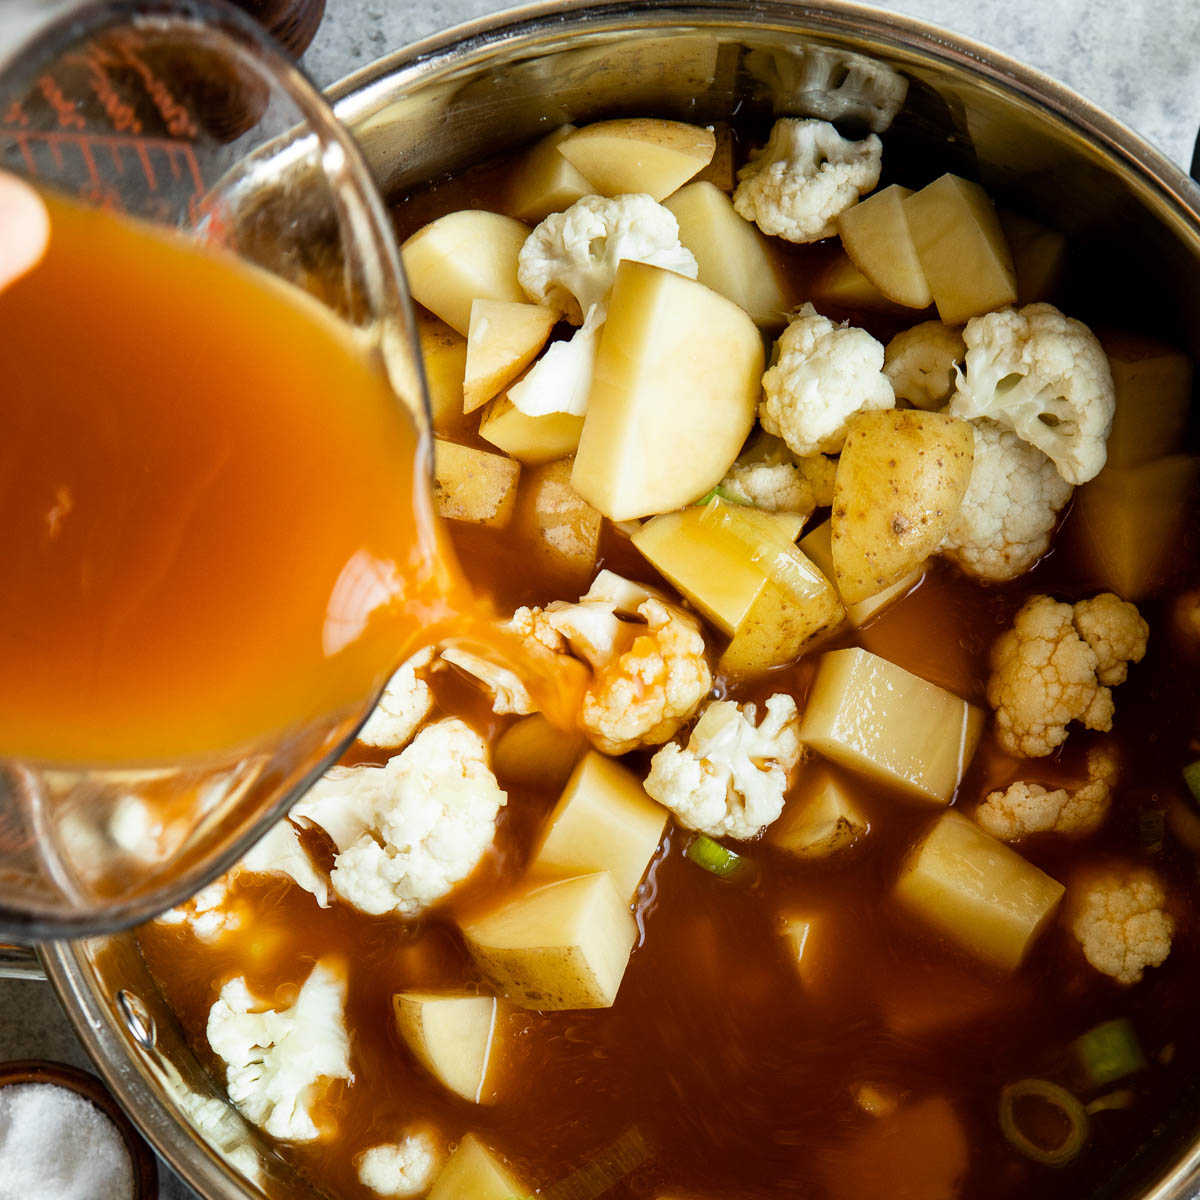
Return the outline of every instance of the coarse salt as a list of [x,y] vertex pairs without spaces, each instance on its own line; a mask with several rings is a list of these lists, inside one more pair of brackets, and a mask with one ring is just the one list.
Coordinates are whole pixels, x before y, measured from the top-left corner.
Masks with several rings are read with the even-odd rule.
[[129,1153],[118,1128],[104,1112],[81,1095],[55,1084],[31,1083],[0,1086],[0,1200],[133,1200],[133,1171]]

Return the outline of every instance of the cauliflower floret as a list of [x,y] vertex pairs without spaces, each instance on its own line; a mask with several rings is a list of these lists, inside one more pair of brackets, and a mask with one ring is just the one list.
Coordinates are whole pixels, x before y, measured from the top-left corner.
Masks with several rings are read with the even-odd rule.
[[497,813],[508,799],[489,768],[486,742],[462,721],[452,717],[426,726],[405,750],[382,767],[360,766],[333,769],[292,811],[293,820],[318,826],[330,836],[338,850],[330,879],[336,895],[372,916],[391,912],[410,917],[441,898],[472,873],[494,837]]
[[836,218],[877,185],[881,172],[882,143],[873,133],[861,141],[844,140],[830,122],[812,119],[781,118],[774,123],[767,145],[751,152],[750,160],[740,170],[733,200],[736,211],[743,217],[756,223],[764,233],[800,243],[813,242],[836,234]]
[[[1003,749],[1031,758],[1048,755],[1067,738],[1067,725],[1076,719],[1092,730],[1110,731],[1114,709],[1110,686],[1101,678],[1102,660],[1096,649],[1104,651],[1107,678],[1124,678],[1124,664],[1106,657],[1128,651],[1128,661],[1139,662],[1145,653],[1148,628],[1133,605],[1108,594],[1073,606],[1044,595],[1031,596],[1017,613],[1012,628],[1000,636],[992,647],[987,697],[996,714],[996,735]],[[1079,624],[1081,606],[1085,620]]]
[[349,1042],[343,1019],[346,984],[344,975],[326,960],[317,962],[290,1008],[279,1010],[267,1008],[251,994],[243,977],[226,982],[208,1016],[207,1031],[208,1043],[227,1066],[227,1095],[244,1115],[275,1138],[291,1141],[310,1141],[322,1136],[311,1112],[319,1080],[350,1079]]
[[988,420],[974,421],[974,457],[970,481],[957,518],[941,547],[942,553],[973,578],[994,581],[1010,580],[1029,571],[1048,549],[1058,514],[1072,496],[1073,487],[1063,479],[1050,459],[1010,430]]
[[246,914],[244,907],[232,904],[229,888],[232,872],[207,885],[182,904],[159,915],[155,922],[170,926],[186,926],[200,941],[213,942],[241,928]]
[[775,694],[767,700],[762,724],[756,724],[756,705],[740,706],[728,700],[709,703],[691,733],[686,748],[671,742],[655,754],[644,787],[649,795],[669,809],[685,827],[716,837],[750,840],[758,835],[781,815],[790,772],[800,759],[799,718],[794,700],[786,694]]
[[1165,911],[1166,892],[1160,876],[1148,868],[1121,868],[1110,870],[1083,880],[1072,889],[1071,902],[1072,916],[1071,927],[1089,963],[1097,970],[1126,986],[1140,982],[1146,967],[1162,965],[1169,953],[1175,928],[1174,919]]
[[802,458],[795,457],[780,439],[763,433],[733,465],[719,486],[722,491],[742,502],[767,511],[796,513],[807,517],[817,508],[832,505],[836,462],[831,458],[820,454]]
[[967,348],[965,375],[961,375],[949,410],[953,415],[970,419],[986,417],[1012,428],[1018,435],[1050,457],[1065,480],[1077,486],[1095,477],[1105,464],[1107,440],[1115,411],[1115,390],[1108,360],[1100,344],[1085,324],[1067,317],[1050,304],[1038,303],[1016,310],[1010,308],[971,319],[963,332]]
[[1112,746],[1098,745],[1090,749],[1087,758],[1088,781],[1073,790],[1061,788],[1052,791],[1036,783],[1014,782],[1004,790],[992,791],[974,813],[979,824],[992,835],[1007,842],[1031,834],[1050,832],[1072,835],[1090,834],[1101,827],[1108,815],[1118,775],[1118,758]]
[[388,681],[374,711],[359,731],[357,740],[362,744],[370,747],[398,750],[407,744],[433,708],[433,695],[428,683],[416,672],[428,666],[432,659],[433,649],[429,647],[416,654],[401,666]]
[[321,908],[329,906],[328,882],[318,870],[300,840],[298,829],[287,819],[277,823],[247,854],[235,869],[235,873],[276,873],[285,875],[300,887],[313,895]]
[[961,329],[932,319],[896,334],[887,344],[883,369],[892,384],[896,397],[922,410],[935,411],[945,406],[955,389],[958,369],[966,354],[966,346]]
[[596,305],[590,308],[582,325],[569,340],[553,342],[524,376],[508,388],[507,395],[515,407],[528,416],[542,416],[557,413],[583,415],[586,411],[599,344],[599,334],[606,316],[604,305]]
[[442,651],[441,658],[482,684],[492,697],[492,711],[499,715],[528,715],[538,710],[524,683],[515,672],[488,659],[458,647],[451,647]]
[[864,330],[844,324],[840,326],[818,313],[810,303],[803,306],[782,334],[777,345],[774,363],[763,375],[764,397],[760,404],[760,420],[765,430],[782,438],[792,452],[801,457],[839,452],[845,439],[850,418],[858,412],[891,409],[896,405],[890,380],[883,374],[884,347]]
[[562,311],[577,326],[594,307],[605,304],[612,287],[619,262],[627,260],[655,265],[695,280],[699,270],[694,256],[680,244],[678,222],[673,214],[647,194],[629,194],[610,198],[593,195],[583,197],[564,211],[552,214],[536,226],[523,245],[518,260],[518,281],[532,302]]
[[421,1195],[430,1188],[440,1164],[440,1151],[437,1143],[430,1132],[421,1131],[406,1135],[399,1143],[378,1145],[367,1150],[357,1159],[358,1177],[363,1185],[386,1197],[409,1197]]
[[597,748],[611,755],[624,754],[640,746],[665,743],[691,717],[713,685],[699,622],[684,610],[666,600],[662,593],[603,570],[577,605],[558,601],[544,609],[518,609],[509,624],[510,629],[559,654],[569,652],[586,661],[593,671],[582,700],[580,726]]

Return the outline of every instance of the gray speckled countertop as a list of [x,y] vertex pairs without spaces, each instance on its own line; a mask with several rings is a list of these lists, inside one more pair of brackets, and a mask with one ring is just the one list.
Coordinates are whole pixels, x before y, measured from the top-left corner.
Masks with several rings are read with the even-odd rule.
[[[1193,0],[952,0],[897,0],[877,6],[923,19],[995,47],[1046,72],[1109,111],[1186,168],[1200,122],[1200,3]],[[491,0],[429,0],[419,5],[394,0],[327,0],[326,20],[303,63],[322,87],[394,49],[450,26],[509,7]],[[0,1062],[22,1058],[50,1058],[87,1066],[86,1060],[47,985],[34,982],[0,981]],[[165,1200],[194,1200],[194,1194],[165,1170],[161,1194]]]

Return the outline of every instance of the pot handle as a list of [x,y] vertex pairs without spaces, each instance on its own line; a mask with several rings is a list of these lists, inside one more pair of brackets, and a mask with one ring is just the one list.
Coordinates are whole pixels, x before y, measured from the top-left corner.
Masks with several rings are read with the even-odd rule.
[[0,943],[0,978],[37,980],[44,981],[46,977],[37,953],[33,948],[5,943]]

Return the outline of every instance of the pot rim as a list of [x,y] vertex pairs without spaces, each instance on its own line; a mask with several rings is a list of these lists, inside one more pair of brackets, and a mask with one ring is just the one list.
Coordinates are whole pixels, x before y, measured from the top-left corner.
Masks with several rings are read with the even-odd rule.
[[[324,91],[340,121],[351,129],[400,90],[412,91],[469,58],[474,65],[508,53],[513,45],[580,32],[646,30],[667,21],[684,28],[779,30],[873,38],[879,46],[919,57],[974,77],[1066,126],[1101,156],[1132,175],[1191,230],[1200,254],[1200,187],[1176,164],[1123,123],[1054,78],[980,42],[913,17],[846,0],[749,0],[538,0],[458,24],[389,53],[341,79]],[[245,1200],[247,1193],[238,1176],[195,1134],[179,1137],[188,1128],[170,1108],[164,1087],[129,1052],[114,1003],[92,986],[93,970],[86,940],[39,946],[47,977],[99,1075],[152,1146],[186,1183],[211,1200]],[[1189,1184],[1200,1182],[1200,1137],[1199,1133],[1141,1200],[1183,1200]]]

